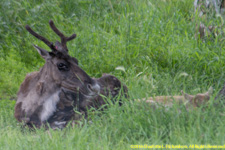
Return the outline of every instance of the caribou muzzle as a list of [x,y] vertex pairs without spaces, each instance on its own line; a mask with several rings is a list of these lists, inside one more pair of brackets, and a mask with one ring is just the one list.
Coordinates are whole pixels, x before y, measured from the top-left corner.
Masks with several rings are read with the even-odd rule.
[[100,92],[100,85],[95,81],[94,80],[92,84],[83,84],[83,85],[79,87],[76,85],[77,84],[70,81],[66,81],[68,82],[62,82],[62,85],[61,86],[65,89],[69,90],[75,93],[79,93],[86,97],[92,97],[90,98],[97,96]]

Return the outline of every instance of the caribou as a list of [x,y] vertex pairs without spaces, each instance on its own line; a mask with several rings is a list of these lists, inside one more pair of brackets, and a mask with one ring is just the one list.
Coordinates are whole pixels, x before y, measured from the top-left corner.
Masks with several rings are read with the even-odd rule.
[[76,34],[71,35],[70,37],[66,37],[63,33],[58,30],[52,20],[50,20],[49,24],[52,30],[61,38],[61,42],[57,41],[56,40],[55,45],[42,36],[33,31],[27,24],[26,27],[27,31],[38,39],[44,42],[52,50],[49,52],[46,50],[35,45],[33,45],[34,47],[42,57],[45,61],[44,66],[38,72],[34,72],[27,75],[25,79],[21,85],[19,91],[17,95],[17,99],[15,107],[15,112],[14,117],[20,122],[24,122],[28,125],[38,127],[47,123],[50,118],[54,125],[60,127],[67,123],[65,122],[73,116],[70,115],[67,119],[67,115],[62,117],[61,121],[52,121],[52,118],[57,109],[57,105],[59,105],[60,99],[60,95],[66,91],[72,91],[73,100],[70,104],[65,110],[70,111],[74,109],[72,108],[78,107],[84,101],[92,99],[98,96],[100,89],[100,85],[78,66],[78,62],[76,58],[71,57],[68,53],[68,49],[66,45],[67,42],[75,38]]
[[160,105],[166,108],[166,109],[173,108],[171,107],[175,104],[179,105],[183,105],[187,111],[193,110],[195,108],[206,106],[207,106],[208,101],[209,101],[211,96],[213,93],[213,89],[214,88],[210,87],[207,92],[203,93],[199,93],[195,95],[191,95],[183,92],[184,91],[181,91],[181,95],[169,96],[159,96],[146,98],[140,99],[138,99],[139,102],[143,101],[146,103],[151,104],[149,105],[153,107],[151,108],[156,108],[160,106]]
[[95,79],[96,81],[100,86],[100,93],[97,98],[96,96],[90,103],[89,101],[89,106],[93,107],[98,109],[100,107],[106,104],[107,104],[107,99],[109,99],[114,103],[115,103],[117,99],[119,106],[123,105],[122,104],[122,102],[121,98],[128,98],[128,89],[126,85],[122,83],[121,82],[119,79],[112,75],[104,73],[102,76],[102,77]]
[[[78,66],[78,60],[68,54],[68,49],[66,43],[76,38],[76,34],[73,34],[69,37],[67,37],[57,28],[52,20],[50,20],[49,24],[52,30],[61,38],[61,42],[57,41],[54,44],[42,36],[33,31],[29,25],[24,26],[28,32],[38,39],[44,42],[51,50],[50,52],[35,45],[33,45],[40,55],[44,58],[45,62],[44,66],[39,71],[27,74],[27,75],[20,87],[17,97],[14,116],[19,122],[23,122],[30,127],[40,128],[41,126],[54,128],[63,128],[67,125],[69,121],[75,120],[79,120],[81,116],[75,112],[85,113],[84,114],[87,118],[87,109],[93,107],[97,109],[107,103],[107,98],[116,99],[120,94],[127,96],[127,87],[118,79],[115,76],[107,74],[103,74],[101,78],[92,78]],[[119,104],[122,104],[120,100]]]

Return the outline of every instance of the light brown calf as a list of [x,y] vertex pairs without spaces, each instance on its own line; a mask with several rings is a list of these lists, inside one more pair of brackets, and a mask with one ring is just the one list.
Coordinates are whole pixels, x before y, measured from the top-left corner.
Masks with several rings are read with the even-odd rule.
[[[143,102],[144,101],[155,107],[158,107],[160,105],[164,106],[168,108],[172,107],[175,104],[181,105],[185,105],[186,109],[189,110],[190,108],[194,108],[203,106],[204,105],[209,101],[210,97],[211,96],[213,92],[213,88],[211,86],[208,91],[205,93],[199,93],[195,95],[190,95],[186,93],[183,93],[183,91],[181,91],[182,95],[172,96],[162,96],[150,97],[146,99],[147,98],[142,99]],[[138,99],[138,101],[142,101],[141,100]]]

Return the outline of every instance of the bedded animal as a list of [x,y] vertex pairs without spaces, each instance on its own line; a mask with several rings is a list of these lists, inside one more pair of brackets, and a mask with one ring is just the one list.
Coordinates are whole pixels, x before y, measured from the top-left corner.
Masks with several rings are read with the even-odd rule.
[[[61,42],[56,41],[55,46],[45,38],[34,32],[27,24],[26,28],[32,35],[41,40],[51,48],[51,53],[39,47],[34,45],[35,48],[41,56],[45,59],[45,63],[43,67],[38,71],[27,75],[25,79],[21,85],[18,93],[15,108],[15,112],[14,117],[20,122],[25,122],[25,124],[32,126],[39,127],[47,123],[48,121],[53,115],[56,112],[58,103],[60,102],[60,97],[59,95],[63,89],[69,90],[75,92],[76,98],[81,101],[85,99],[92,99],[98,96],[100,90],[100,86],[95,80],[88,76],[88,74],[79,67],[77,59],[74,58],[69,55],[66,43],[76,37],[75,33],[69,37],[64,36],[55,26],[52,20],[49,21],[50,26],[55,33],[60,36]],[[60,127],[66,122],[61,122],[57,121],[53,121],[55,125]],[[76,107],[76,102],[71,106]]]
[[137,101],[143,101],[150,104],[150,105],[154,107],[154,108],[159,106],[159,105],[163,106],[167,108],[171,108],[174,104],[183,105],[185,106],[186,110],[191,110],[189,109],[200,107],[205,105],[209,101],[210,97],[211,96],[213,92],[213,88],[211,86],[206,93],[199,93],[195,95],[190,95],[186,93],[183,93],[183,91],[181,91],[181,95],[171,96],[160,96],[145,98],[141,100],[140,99]]

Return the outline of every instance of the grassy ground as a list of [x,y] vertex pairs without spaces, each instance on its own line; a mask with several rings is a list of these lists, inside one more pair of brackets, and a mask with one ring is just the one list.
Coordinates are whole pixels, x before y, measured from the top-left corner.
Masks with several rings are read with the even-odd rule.
[[[0,99],[0,125],[0,149],[72,149],[130,149],[130,145],[149,145],[174,144],[178,145],[201,144],[209,144],[216,145],[225,144],[225,110],[211,106],[204,111],[198,110],[191,112],[182,111],[180,114],[175,108],[166,112],[162,109],[153,111],[143,104],[137,104],[125,99],[122,108],[112,104],[105,113],[96,112],[90,114],[93,123],[81,122],[81,127],[77,126],[60,131],[49,131],[39,130],[32,132],[26,129],[22,129],[13,116],[15,102],[8,99],[15,99],[18,89],[26,74],[40,69],[44,62],[34,49],[32,43],[48,49],[43,43],[33,37],[23,28],[27,23],[37,32],[53,41],[59,38],[53,33],[48,25],[48,21],[52,19],[61,30],[68,35],[74,32],[78,35],[74,41],[68,43],[70,54],[78,59],[81,67],[92,77],[100,77],[102,73],[109,73],[118,77],[128,86],[131,98],[139,98],[157,95],[172,95],[179,94],[181,90],[193,94],[206,91],[210,86],[214,86],[214,98],[225,82],[225,64],[224,37],[220,34],[214,38],[210,37],[203,40],[195,40],[195,26],[201,19],[194,14],[193,1],[187,0],[152,0],[132,1],[126,0],[122,1],[116,0],[87,1],[83,0],[66,0],[62,1],[56,0],[47,1],[41,0],[28,1],[24,0],[1,0],[0,5]],[[221,19],[213,16],[205,25],[221,25]]]

